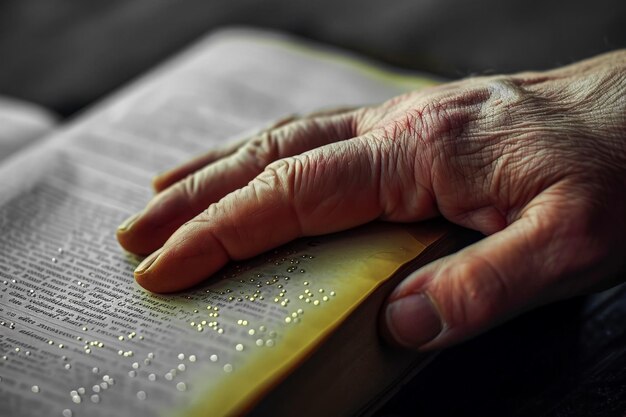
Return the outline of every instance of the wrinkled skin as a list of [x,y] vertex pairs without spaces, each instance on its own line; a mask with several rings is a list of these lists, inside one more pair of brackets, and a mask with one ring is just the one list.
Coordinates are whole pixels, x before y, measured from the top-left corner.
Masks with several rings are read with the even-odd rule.
[[142,213],[126,222],[117,233],[123,248],[138,254],[152,254],[135,270],[136,279],[146,289],[157,292],[178,291],[203,281],[231,259],[245,259],[301,236],[322,234],[346,229],[377,219],[403,223],[439,216],[487,235],[483,240],[411,273],[392,293],[382,314],[383,331],[399,345],[423,349],[440,348],[456,343],[534,306],[617,284],[623,278],[626,219],[626,51],[618,51],[552,71],[467,79],[406,94],[374,107],[323,113],[283,122],[242,144],[211,152],[154,179],[157,194]]

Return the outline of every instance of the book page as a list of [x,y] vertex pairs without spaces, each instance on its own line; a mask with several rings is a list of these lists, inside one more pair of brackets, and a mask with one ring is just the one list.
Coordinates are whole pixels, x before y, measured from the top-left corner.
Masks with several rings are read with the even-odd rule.
[[26,102],[12,98],[0,96],[0,162],[4,159],[46,135],[50,133],[56,126],[56,120],[52,113],[32,103]]
[[0,169],[0,410],[12,416],[145,416],[179,414],[217,415],[241,412],[309,353],[379,282],[415,256],[425,247],[398,226],[375,225],[353,232],[297,241],[248,263],[229,266],[206,284],[189,292],[169,296],[150,294],[136,285],[131,274],[140,260],[122,250],[115,240],[115,227],[126,217],[143,208],[151,196],[150,177],[201,152],[254,131],[287,113],[311,111],[321,106],[352,105],[377,102],[431,81],[378,76],[377,70],[336,59],[329,52],[315,52],[261,32],[232,31],[209,37],[187,52],[102,103],[35,148],[11,158]]

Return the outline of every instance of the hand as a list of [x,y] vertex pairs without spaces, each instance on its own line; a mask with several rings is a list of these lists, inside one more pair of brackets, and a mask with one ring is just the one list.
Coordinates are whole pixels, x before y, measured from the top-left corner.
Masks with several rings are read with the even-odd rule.
[[626,233],[626,51],[619,51],[552,71],[467,79],[403,95],[378,106],[308,117],[282,124],[237,147],[215,151],[155,179],[157,193],[145,210],[118,230],[118,239],[126,249],[139,254],[153,253],[135,270],[137,282],[155,292],[177,291],[202,281],[232,259],[245,259],[301,236],[338,232],[376,219],[398,222],[415,221],[441,215],[451,221],[488,235],[482,241],[415,271],[392,292],[384,311],[384,322],[391,337],[401,345],[425,349],[446,347],[537,305],[613,285],[626,265],[623,252]]

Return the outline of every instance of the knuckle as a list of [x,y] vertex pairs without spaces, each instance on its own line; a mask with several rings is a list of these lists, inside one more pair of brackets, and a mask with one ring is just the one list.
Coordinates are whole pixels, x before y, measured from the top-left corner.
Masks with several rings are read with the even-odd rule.
[[503,306],[509,301],[509,288],[505,277],[486,259],[478,256],[473,256],[459,264],[450,265],[447,270],[442,272],[448,275],[446,279],[441,281],[443,286],[438,292],[445,295],[440,303],[447,324],[450,328],[463,327],[469,330],[481,328],[491,323],[498,314],[502,312]]
[[186,201],[192,208],[194,202],[203,191],[203,176],[201,171],[189,175],[180,181],[177,182],[173,187],[173,191],[180,197],[182,201]]
[[267,166],[261,174],[255,179],[258,183],[262,184],[263,188],[279,192],[287,198],[292,199],[300,187],[299,185],[304,175],[306,156],[302,155],[301,156],[284,158],[274,162]]
[[262,171],[280,155],[280,147],[278,138],[275,130],[271,130],[262,133],[249,141],[239,149],[236,155],[241,163],[251,167],[258,172]]

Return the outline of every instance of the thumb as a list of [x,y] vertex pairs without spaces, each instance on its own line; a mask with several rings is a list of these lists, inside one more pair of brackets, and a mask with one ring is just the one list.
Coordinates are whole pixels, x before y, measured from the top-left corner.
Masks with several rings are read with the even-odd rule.
[[582,290],[575,281],[560,279],[570,271],[589,265],[592,254],[583,246],[584,234],[569,224],[560,224],[556,211],[551,217],[545,210],[533,209],[506,228],[455,254],[441,259],[418,270],[403,281],[392,293],[381,317],[385,333],[397,344],[422,350],[446,347],[477,334],[523,311]]

